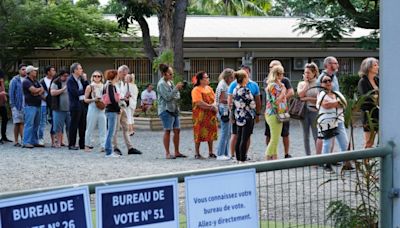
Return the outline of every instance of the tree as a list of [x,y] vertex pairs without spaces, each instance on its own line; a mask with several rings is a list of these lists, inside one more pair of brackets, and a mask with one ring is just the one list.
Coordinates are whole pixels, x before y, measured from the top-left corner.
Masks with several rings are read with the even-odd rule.
[[189,8],[190,14],[203,15],[222,15],[245,16],[265,16],[270,9],[271,5],[270,1],[266,0],[218,0],[214,1],[206,0],[191,0]]
[[110,0],[107,5],[103,8],[103,13],[108,14],[113,14],[117,15],[118,14],[122,14],[124,10],[124,5],[120,2],[117,0]]
[[184,62],[183,61],[183,39],[187,12],[188,0],[139,0],[135,1],[125,0],[119,0],[125,7],[125,13],[117,15],[120,25],[128,29],[129,25],[133,20],[137,21],[141,29],[144,48],[147,58],[152,62],[157,55],[151,40],[148,22],[144,19],[153,15],[157,15],[160,35],[159,38],[159,53],[161,53],[165,50],[171,49],[174,53],[174,67],[176,72],[183,75]]
[[97,8],[101,5],[100,4],[99,0],[79,0],[78,2],[77,0],[76,6],[80,8],[84,8],[93,7]]
[[[119,41],[123,31],[119,28],[117,23],[103,19],[102,14],[94,7],[84,8],[80,8],[68,1],[57,1],[60,3],[45,3],[40,0],[20,0],[19,2],[12,0],[2,0],[0,4],[0,52],[1,68],[7,71],[24,57],[33,54],[37,47],[51,47],[59,49],[70,50],[73,56],[77,56],[92,55],[97,53],[104,54],[111,54],[116,51],[121,52],[122,48],[129,47]],[[14,12],[25,12],[23,13],[16,13]]]
[[344,35],[351,34],[354,30],[355,27],[375,30],[367,37],[362,37],[360,40],[360,44],[364,47],[372,49],[378,47],[379,25],[379,0],[296,0],[276,0],[271,12],[272,15],[285,16],[299,16],[303,17],[298,27],[303,32],[307,32],[312,30],[316,30],[318,34],[322,35],[320,40],[324,42],[329,41],[337,41],[343,38]]

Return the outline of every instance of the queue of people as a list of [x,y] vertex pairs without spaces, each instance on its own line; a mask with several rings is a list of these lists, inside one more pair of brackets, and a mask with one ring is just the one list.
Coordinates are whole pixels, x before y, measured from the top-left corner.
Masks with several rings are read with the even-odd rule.
[[[45,126],[50,115],[50,133],[52,147],[57,148],[68,145],[69,150],[83,150],[89,153],[95,149],[93,133],[98,133],[99,151],[105,152],[106,157],[118,157],[123,154],[118,139],[118,133],[121,129],[127,154],[142,154],[133,144],[131,138],[134,134],[134,118],[139,92],[135,82],[135,77],[125,65],[104,72],[94,71],[88,79],[80,63],[73,63],[69,71],[64,69],[57,72],[53,66],[45,67],[45,77],[38,82],[38,68],[21,64],[19,68],[19,74],[13,77],[10,83],[9,93],[5,92],[3,72],[0,76],[0,110],[2,118],[1,143],[11,142],[6,136],[7,112],[5,105],[9,99],[14,127],[14,146],[27,148],[44,147]],[[201,142],[206,142],[208,147],[208,158],[220,160],[230,160],[234,158],[240,163],[246,162],[255,123],[260,122],[261,110],[261,95],[259,85],[251,79],[251,69],[244,65],[238,71],[228,68],[221,72],[215,94],[210,85],[209,75],[203,71],[198,72],[193,79],[194,87],[191,92],[192,101],[193,133],[195,148],[194,159],[205,159],[200,150]],[[348,143],[343,114],[347,104],[346,100],[340,91],[337,75],[339,65],[336,57],[330,56],[324,59],[324,68],[321,73],[315,63],[307,63],[304,68],[303,80],[297,84],[297,94],[299,99],[305,103],[304,116],[301,121],[305,154],[311,156],[310,131],[312,136],[311,144],[315,145],[316,154],[331,152],[336,139],[342,152],[348,149]],[[279,61],[274,60],[269,63],[269,73],[264,82],[265,92],[265,109],[264,113],[266,144],[265,159],[270,160],[278,159],[278,143],[281,135],[284,147],[283,158],[292,158],[289,152],[289,138],[290,120],[285,116],[289,108],[289,101],[295,94],[289,79],[285,77],[285,69]],[[180,125],[179,108],[180,92],[185,86],[184,82],[173,83],[173,68],[165,64],[160,64],[159,69],[161,77],[154,92],[151,84],[147,85],[141,96],[141,107],[145,112],[156,102],[159,116],[162,122],[164,131],[163,142],[166,159],[187,158],[180,150]],[[360,66],[358,90],[360,95],[367,96],[366,101],[361,107],[363,115],[365,149],[373,146],[378,129],[379,107],[377,103],[379,91],[379,82],[378,78],[379,62],[374,58],[366,58]],[[332,164],[324,164],[324,170],[332,171]],[[170,151],[171,133],[174,151]],[[215,155],[214,142],[219,139]],[[352,169],[351,164],[344,164],[347,169]],[[68,139],[63,138],[65,131]],[[220,127],[218,138],[218,122]]]

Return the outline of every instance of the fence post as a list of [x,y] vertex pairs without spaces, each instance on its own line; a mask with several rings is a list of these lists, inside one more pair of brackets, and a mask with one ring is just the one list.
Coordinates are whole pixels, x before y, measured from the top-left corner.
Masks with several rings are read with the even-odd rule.
[[392,227],[392,221],[393,217],[392,208],[393,207],[392,198],[390,197],[393,184],[392,182],[393,178],[393,174],[392,169],[393,169],[392,160],[392,154],[386,156],[381,158],[380,167],[380,185],[381,189],[380,190],[380,216],[379,227]]
[[[382,228],[391,227],[400,227],[400,200],[396,194],[391,194],[396,189],[400,188],[400,156],[398,156],[398,149],[397,145],[400,145],[400,122],[398,121],[400,113],[400,107],[398,103],[398,99],[393,99],[399,94],[397,82],[399,81],[399,68],[398,68],[400,48],[399,38],[400,34],[400,27],[398,23],[400,20],[399,8],[400,10],[400,0],[385,0],[379,2],[380,6],[380,68],[379,72],[381,81],[379,86],[380,96],[380,117],[379,121],[380,141],[381,145],[386,145],[392,142],[393,150],[392,156],[387,156],[383,160],[383,189],[382,196],[383,204],[381,216],[381,223],[389,223],[381,226]],[[388,175],[394,177],[392,180],[388,180]],[[384,197],[389,193],[390,198]],[[388,160],[392,157],[392,161]],[[391,181],[392,186],[389,185]]]

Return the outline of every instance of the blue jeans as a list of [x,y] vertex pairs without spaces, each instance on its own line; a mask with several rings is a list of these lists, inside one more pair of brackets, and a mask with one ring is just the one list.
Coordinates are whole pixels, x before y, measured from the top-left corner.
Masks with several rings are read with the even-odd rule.
[[[231,124],[228,120],[228,122],[223,122],[220,117],[220,115],[218,115],[218,116],[220,120],[220,138],[217,149],[217,155],[220,156],[228,156],[229,154],[229,144],[231,133]],[[224,113],[224,109],[226,109],[222,106],[219,106],[219,113]]]
[[107,124],[107,130],[105,146],[106,155],[111,155],[112,153],[112,140],[113,136],[115,133],[118,117],[118,113],[114,112],[106,112]]
[[39,129],[38,134],[38,138],[40,139],[44,139],[44,132],[46,127],[47,121],[47,106],[41,106],[41,113]]
[[24,116],[25,120],[24,125],[24,129],[23,144],[25,145],[29,144],[33,145],[38,144],[38,131],[40,123],[40,114],[41,112],[40,107],[32,106],[25,106],[24,109]]
[[[338,135],[335,136],[338,142],[341,151],[347,151],[348,142],[346,130],[344,126],[344,122],[339,122],[338,125]],[[323,139],[323,146],[322,151],[324,154],[328,154],[330,150],[332,141],[333,138],[329,139]]]

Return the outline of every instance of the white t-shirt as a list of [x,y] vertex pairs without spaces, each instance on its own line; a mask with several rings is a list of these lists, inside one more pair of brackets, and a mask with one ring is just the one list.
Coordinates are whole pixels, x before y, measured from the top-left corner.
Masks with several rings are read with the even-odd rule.
[[319,128],[321,128],[321,130],[325,130],[328,128],[327,124],[332,124],[333,121],[337,120],[337,122],[343,122],[344,120],[344,116],[343,109],[342,107],[327,109],[322,106],[322,98],[326,101],[332,101],[337,100],[336,96],[335,94],[333,98],[328,95],[325,96],[326,92],[325,91],[321,91],[318,95],[316,105],[319,110],[319,116],[317,121],[318,123]]
[[[50,87],[51,79],[49,79],[46,77],[45,76],[44,81],[48,90],[50,89]],[[47,106],[46,101],[44,100],[41,101],[41,106]],[[44,96],[47,97],[49,95],[47,91],[45,89]]]
[[149,105],[153,103],[157,98],[155,91],[153,90],[150,92],[149,93],[147,89],[145,90],[141,93],[141,104],[144,105],[142,104],[147,104]]

